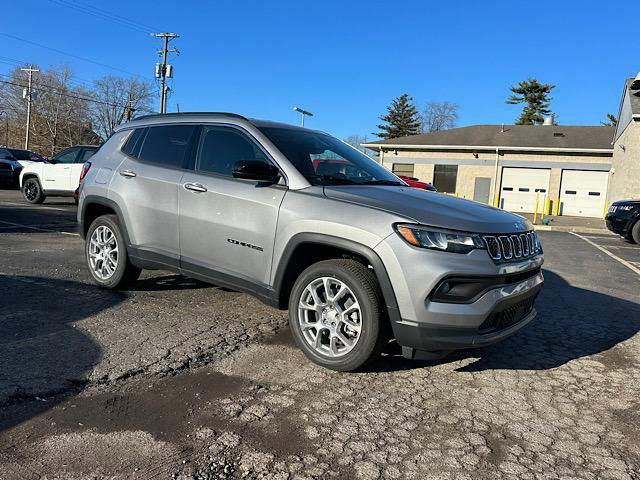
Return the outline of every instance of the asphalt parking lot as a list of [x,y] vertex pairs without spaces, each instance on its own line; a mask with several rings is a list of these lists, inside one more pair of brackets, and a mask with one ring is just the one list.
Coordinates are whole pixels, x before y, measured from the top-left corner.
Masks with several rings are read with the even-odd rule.
[[546,285],[537,303],[539,318],[515,337],[485,349],[460,352],[438,362],[411,362],[390,354],[361,374],[336,373],[313,365],[294,347],[286,325],[286,313],[271,309],[252,297],[164,272],[145,272],[131,292],[107,292],[93,287],[83,264],[82,241],[75,233],[75,204],[54,198],[39,207],[25,204],[17,191],[0,191],[0,464],[0,478],[94,479],[155,478],[308,478],[402,479],[529,478],[640,479],[640,275],[632,267],[640,268],[640,249],[608,234],[539,233],[546,255],[545,271]]

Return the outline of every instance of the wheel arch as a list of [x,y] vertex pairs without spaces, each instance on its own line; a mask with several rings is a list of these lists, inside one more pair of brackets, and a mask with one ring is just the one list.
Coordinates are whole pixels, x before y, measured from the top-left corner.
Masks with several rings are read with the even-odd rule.
[[312,264],[322,260],[341,258],[352,258],[372,268],[377,279],[390,320],[399,321],[400,317],[396,299],[388,274],[381,259],[372,248],[354,241],[329,235],[317,233],[301,233],[292,237],[285,247],[278,263],[273,283],[275,301],[277,308],[287,309],[291,288],[302,271]]
[[120,207],[112,200],[103,197],[92,195],[88,195],[83,201],[80,216],[80,234],[82,238],[85,238],[91,223],[100,216],[104,215],[113,214],[117,216],[119,225],[124,236],[128,248],[131,245],[130,240]]

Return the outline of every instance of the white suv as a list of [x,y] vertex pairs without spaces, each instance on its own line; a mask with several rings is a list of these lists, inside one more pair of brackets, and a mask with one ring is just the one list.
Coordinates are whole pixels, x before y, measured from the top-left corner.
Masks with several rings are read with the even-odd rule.
[[74,196],[87,161],[100,147],[89,145],[69,147],[63,150],[46,162],[34,162],[25,165],[20,175],[19,181],[20,187],[25,199],[31,203],[42,203],[47,196]]

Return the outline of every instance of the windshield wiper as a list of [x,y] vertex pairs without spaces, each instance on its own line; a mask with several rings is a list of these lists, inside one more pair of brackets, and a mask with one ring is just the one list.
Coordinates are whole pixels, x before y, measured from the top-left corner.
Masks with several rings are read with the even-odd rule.
[[371,181],[362,182],[359,184],[366,185],[374,185],[393,186],[405,186],[405,184],[397,181],[389,180],[369,180]]

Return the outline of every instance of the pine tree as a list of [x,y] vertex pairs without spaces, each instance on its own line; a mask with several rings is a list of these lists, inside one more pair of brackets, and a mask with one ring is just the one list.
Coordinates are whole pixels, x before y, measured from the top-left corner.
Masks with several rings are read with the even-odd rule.
[[608,113],[607,116],[607,121],[601,122],[601,125],[606,126],[617,126],[617,120],[616,116],[610,113]]
[[387,114],[379,117],[384,123],[377,126],[380,132],[374,134],[380,137],[386,139],[396,138],[411,135],[419,134],[421,124],[420,119],[412,98],[408,94],[404,93],[400,97],[394,98],[391,105],[387,109]]
[[536,78],[529,78],[528,80],[520,81],[517,86],[513,86],[509,87],[513,94],[506,101],[507,104],[518,104],[525,103],[521,114],[517,119],[515,123],[518,125],[530,125],[543,123],[545,117],[553,112],[549,109],[551,98],[549,94],[556,85],[539,83]]

